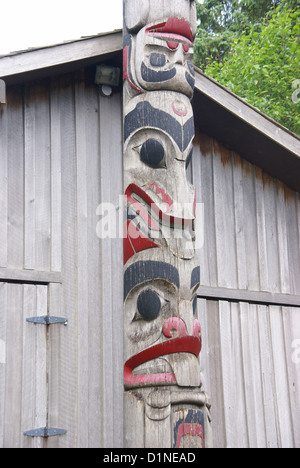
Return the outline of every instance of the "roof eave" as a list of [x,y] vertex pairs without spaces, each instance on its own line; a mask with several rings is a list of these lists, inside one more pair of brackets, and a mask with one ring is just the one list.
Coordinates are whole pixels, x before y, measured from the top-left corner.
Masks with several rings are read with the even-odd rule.
[[300,137],[282,126],[222,86],[214,80],[197,69],[195,79],[195,93],[193,102],[196,127],[201,129],[205,133],[217,139],[227,147],[237,152],[244,158],[263,169],[267,173],[283,182],[294,190],[300,192]]
[[[218,140],[230,149],[235,151],[250,162],[260,167],[266,172],[282,181],[292,189],[300,192],[300,138],[265,115],[196,68],[195,81],[195,93],[193,101],[196,127]],[[123,44],[122,29],[111,32],[45,47],[16,52],[0,58],[0,76],[8,85],[45,77],[55,74],[71,72],[110,58],[115,58],[121,65]]]
[[45,47],[30,49],[23,51],[15,52],[5,56],[0,57],[0,78],[4,80],[8,85],[43,77],[49,75],[50,70],[53,73],[75,70],[78,66],[82,67],[90,65],[97,62],[100,57],[104,57],[111,54],[116,54],[122,50],[122,31],[118,30],[112,32],[83,38]]

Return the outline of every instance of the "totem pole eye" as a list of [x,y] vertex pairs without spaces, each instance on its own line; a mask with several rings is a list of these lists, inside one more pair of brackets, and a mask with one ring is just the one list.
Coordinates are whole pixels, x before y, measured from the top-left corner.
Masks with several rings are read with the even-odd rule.
[[165,66],[166,62],[166,57],[164,54],[156,53],[152,53],[150,56],[150,64],[154,67],[161,67]]
[[145,289],[147,290],[142,291],[138,297],[137,304],[137,308],[139,313],[144,320],[149,321],[155,320],[158,316],[160,312],[161,308],[161,301],[158,295],[154,290],[150,289]]
[[152,139],[148,139],[141,147],[140,156],[140,160],[150,167],[155,169],[161,167],[165,167],[165,151],[163,146],[156,140]]

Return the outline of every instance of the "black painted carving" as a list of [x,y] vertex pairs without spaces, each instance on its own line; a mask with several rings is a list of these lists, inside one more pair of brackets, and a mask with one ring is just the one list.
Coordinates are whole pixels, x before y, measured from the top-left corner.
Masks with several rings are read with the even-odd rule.
[[141,161],[154,169],[160,167],[164,166],[165,157],[165,153],[164,148],[161,143],[156,140],[152,139],[148,139],[141,147],[140,156]]
[[186,160],[186,169],[188,168],[192,158],[193,154],[193,147],[192,147]]
[[193,269],[191,277],[191,288],[192,288],[197,285],[199,286],[200,282],[200,266],[198,266]]
[[163,70],[157,71],[153,70],[147,67],[143,62],[141,66],[141,75],[144,81],[151,83],[155,83],[164,82],[170,80],[176,76],[176,69],[174,68],[170,70],[162,71]]
[[154,290],[150,289],[146,289],[139,294],[137,302],[137,308],[139,313],[144,320],[149,321],[155,320],[158,316],[160,312],[161,308],[161,303],[160,299],[158,295]]
[[156,53],[152,53],[150,56],[150,62],[151,66],[156,67],[161,67],[165,66],[166,62],[166,57],[164,54]]
[[136,89],[139,90],[139,86],[136,83],[133,77],[131,69],[131,64],[132,44],[132,36],[128,34],[128,35],[125,36],[123,40],[123,45],[124,51],[127,46],[127,68],[128,78],[131,85],[132,86]]
[[156,279],[161,279],[166,280],[174,284],[179,288],[179,274],[177,269],[171,265],[166,263],[161,262],[149,261],[141,261],[133,264],[128,267],[125,272],[124,277],[124,300],[125,300],[130,291],[136,286],[144,283],[148,281],[152,281]]
[[186,78],[186,79],[191,88],[194,90],[195,83],[195,79],[189,75],[190,74],[186,72],[185,74]]
[[181,426],[187,426],[188,433],[192,433],[192,426],[194,426],[194,432],[200,436],[201,436],[204,446],[205,442],[204,416],[202,412],[203,411],[190,409],[184,419],[179,419],[176,424],[174,430],[174,444],[173,448],[177,447],[179,446],[180,438],[185,434],[185,430]]
[[187,62],[187,64],[191,74],[193,75],[191,76],[195,76],[195,71],[194,66],[192,62]]
[[130,112],[125,116],[124,131],[124,140],[126,141],[129,136],[140,128],[151,127],[160,129],[168,133],[174,140],[181,151],[185,151],[195,135],[194,118],[192,117],[182,126],[179,122],[168,113],[152,107],[150,103],[146,101],[138,104],[134,110]]

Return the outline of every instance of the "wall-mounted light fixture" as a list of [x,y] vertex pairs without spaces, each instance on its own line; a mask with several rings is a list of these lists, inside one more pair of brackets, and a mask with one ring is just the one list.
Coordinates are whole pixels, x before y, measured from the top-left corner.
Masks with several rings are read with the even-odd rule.
[[100,91],[103,95],[107,97],[111,95],[113,91],[112,86],[119,86],[120,78],[120,68],[104,65],[98,65],[96,68],[95,82],[99,87]]

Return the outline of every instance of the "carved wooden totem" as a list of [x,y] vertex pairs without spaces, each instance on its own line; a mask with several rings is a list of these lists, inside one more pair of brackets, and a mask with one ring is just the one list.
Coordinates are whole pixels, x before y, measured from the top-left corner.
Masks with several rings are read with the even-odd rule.
[[186,448],[211,447],[211,431],[208,396],[201,389],[199,356],[201,349],[201,329],[197,317],[197,291],[200,281],[200,270],[195,259],[194,240],[194,229],[196,200],[194,187],[187,180],[186,171],[193,154],[194,122],[191,100],[194,91],[193,42],[196,31],[196,6],[194,0],[124,0],[124,55],[123,59],[124,105],[124,180],[126,207],[124,227],[124,327],[125,447],[150,448]]

